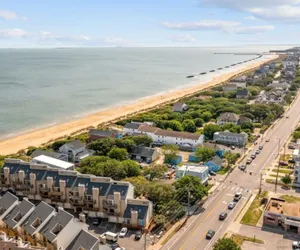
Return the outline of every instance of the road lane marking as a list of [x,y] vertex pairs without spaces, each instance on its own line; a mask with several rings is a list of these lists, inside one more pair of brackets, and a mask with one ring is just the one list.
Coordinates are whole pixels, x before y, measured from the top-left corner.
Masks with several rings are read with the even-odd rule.
[[[203,220],[199,222],[199,223],[195,229],[194,230],[192,234],[188,235],[188,236],[180,248],[180,250],[184,249],[184,246],[188,240],[191,236],[195,235],[195,234],[199,228],[208,218],[216,209],[221,202],[221,201],[220,199],[212,210],[211,208],[211,210]],[[172,244],[171,248],[173,246]]]

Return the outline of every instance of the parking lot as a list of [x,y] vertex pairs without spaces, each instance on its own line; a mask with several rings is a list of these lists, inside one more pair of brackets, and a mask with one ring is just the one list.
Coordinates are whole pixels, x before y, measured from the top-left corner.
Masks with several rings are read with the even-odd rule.
[[[99,225],[94,225],[93,222],[97,222],[97,220],[89,219],[88,218],[87,223],[89,226],[88,230],[99,237],[102,234],[109,231],[117,234],[121,231],[122,227],[122,226],[115,223],[109,223],[107,219],[103,219],[98,221]],[[137,230],[128,228],[128,231],[125,237],[119,237],[118,242],[117,242],[120,246],[125,248],[127,250],[139,250],[143,249],[145,242],[144,235],[142,235],[142,237],[139,241],[134,240],[135,234]],[[147,239],[148,245],[149,243]]]

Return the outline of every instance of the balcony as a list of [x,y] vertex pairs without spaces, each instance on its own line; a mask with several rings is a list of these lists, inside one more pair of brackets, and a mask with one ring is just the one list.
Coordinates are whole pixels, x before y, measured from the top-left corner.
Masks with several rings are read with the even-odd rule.
[[49,191],[49,196],[62,196],[63,194],[63,192],[57,191],[51,191],[50,193]]

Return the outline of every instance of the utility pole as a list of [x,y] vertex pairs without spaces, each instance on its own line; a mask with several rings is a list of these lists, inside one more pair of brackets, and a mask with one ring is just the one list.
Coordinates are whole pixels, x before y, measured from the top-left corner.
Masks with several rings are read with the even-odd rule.
[[188,190],[188,210],[187,219],[189,217],[190,213],[190,186],[189,184],[187,188]]
[[280,159],[280,138],[276,138],[278,139],[278,144],[279,142],[278,147],[278,163],[276,176],[275,185],[275,193],[277,192],[278,178],[279,173]]
[[147,248],[147,234],[145,230],[145,228],[143,228],[143,232],[145,233],[144,240],[144,250],[148,249]]
[[260,182],[259,191],[259,195],[261,193],[262,179],[263,174],[261,172],[260,177]]

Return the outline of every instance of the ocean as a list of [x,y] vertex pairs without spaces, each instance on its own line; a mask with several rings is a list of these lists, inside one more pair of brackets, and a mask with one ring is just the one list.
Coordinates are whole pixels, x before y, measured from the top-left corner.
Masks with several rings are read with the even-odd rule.
[[227,52],[258,52],[267,51],[271,48],[263,47],[253,47],[249,48],[242,47],[238,48],[70,48],[64,49],[60,48],[52,49],[0,49],[0,138],[12,136],[22,132],[71,120],[112,106],[125,104],[146,97],[186,86],[208,80],[214,75],[226,72],[225,70],[203,76],[188,79],[186,76],[223,67],[255,57],[254,55],[213,54]]

